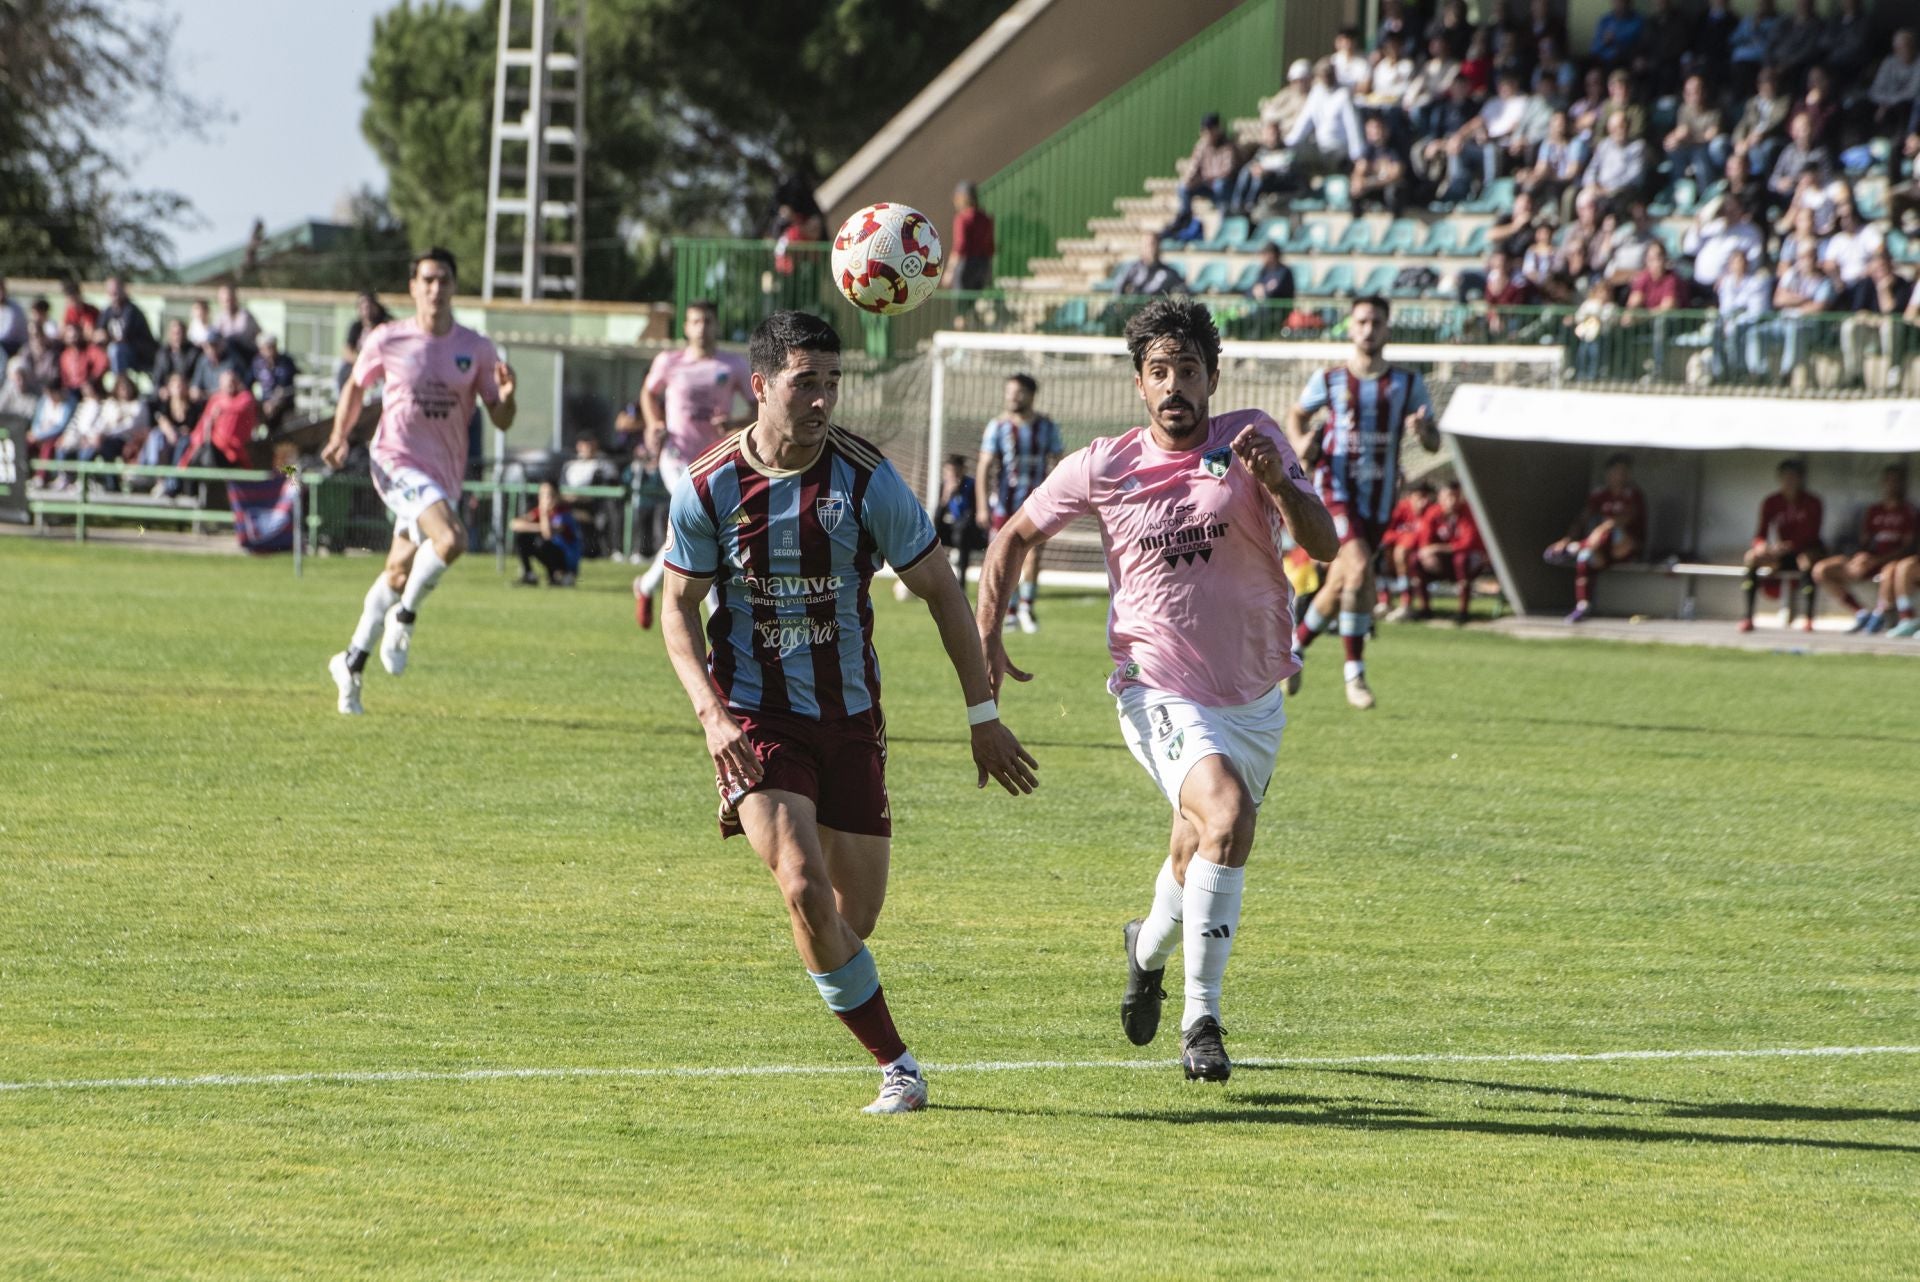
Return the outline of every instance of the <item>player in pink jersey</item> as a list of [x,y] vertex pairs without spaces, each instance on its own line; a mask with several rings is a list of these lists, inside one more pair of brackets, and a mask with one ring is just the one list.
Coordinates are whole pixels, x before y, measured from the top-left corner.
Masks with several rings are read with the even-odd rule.
[[1175,946],[1184,942],[1186,969],[1181,1059],[1188,1079],[1226,1080],[1231,1070],[1219,1021],[1221,981],[1239,923],[1244,874],[1260,805],[1272,775],[1285,721],[1281,683],[1298,668],[1292,649],[1292,593],[1280,549],[1283,530],[1318,560],[1331,561],[1340,547],[1336,525],[1277,423],[1258,409],[1208,415],[1218,380],[1219,335],[1205,305],[1189,299],[1161,298],[1130,320],[1125,330],[1149,424],[1074,452],[1036,488],[991,546],[982,573],[976,621],[996,692],[1006,675],[1031,679],[1008,661],[1000,621],[1025,554],[1078,517],[1093,515],[1100,522],[1111,594],[1108,634],[1113,667],[1107,686],[1117,699],[1123,739],[1174,808],[1169,854],[1158,875],[1151,912],[1124,927],[1128,974],[1121,1007],[1123,1030],[1136,1046],[1151,1043],[1158,1029],[1164,967]]
[[[646,447],[659,461],[660,477],[670,493],[678,488],[689,467],[729,433],[754,422],[756,404],[748,362],[738,354],[716,351],[717,306],[709,300],[697,300],[688,304],[682,320],[686,346],[659,354],[651,364],[639,401],[646,426]],[[655,598],[668,567],[666,546],[647,571],[635,579],[636,618],[642,628],[652,627]],[[734,414],[736,402],[744,401],[744,415]]]
[[478,399],[497,428],[508,429],[515,419],[515,378],[490,340],[452,320],[457,268],[451,252],[435,247],[414,258],[408,286],[416,308],[413,318],[388,322],[364,336],[351,378],[342,390],[332,434],[321,454],[328,467],[343,467],[367,388],[384,381],[381,417],[370,448],[372,476],[377,493],[395,517],[395,530],[385,567],[364,599],[363,611],[347,649],[329,660],[341,714],[360,715],[362,674],[370,653],[377,645],[383,667],[395,677],[405,672],[417,610],[450,564],[467,550],[465,529],[455,510],[467,464],[468,424]]

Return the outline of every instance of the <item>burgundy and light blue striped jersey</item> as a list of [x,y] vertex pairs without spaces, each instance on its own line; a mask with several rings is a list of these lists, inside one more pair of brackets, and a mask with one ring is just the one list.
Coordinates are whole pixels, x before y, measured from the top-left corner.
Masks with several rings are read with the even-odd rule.
[[1414,372],[1391,366],[1375,379],[1361,379],[1343,365],[1315,371],[1301,395],[1298,407],[1311,413],[1325,407],[1330,413],[1319,434],[1320,455],[1314,479],[1324,502],[1339,505],[1368,523],[1384,526],[1392,515],[1399,478],[1399,461],[1406,417],[1424,407],[1432,413],[1432,403],[1422,376]]
[[939,547],[934,527],[907,484],[873,444],[833,426],[817,458],[801,471],[777,472],[752,457],[743,430],[725,439],[693,464],[671,498],[669,567],[685,578],[714,580],[718,600],[708,624],[710,674],[730,708],[829,720],[856,714],[878,705],[880,686],[869,584],[882,561],[907,570]]
[[1057,424],[1044,414],[1025,424],[1005,415],[989,423],[982,437],[981,452],[991,455],[998,462],[997,477],[991,501],[994,511],[1008,517],[1017,512],[1030,493],[1046,479],[1049,463],[1065,454],[1063,436]]

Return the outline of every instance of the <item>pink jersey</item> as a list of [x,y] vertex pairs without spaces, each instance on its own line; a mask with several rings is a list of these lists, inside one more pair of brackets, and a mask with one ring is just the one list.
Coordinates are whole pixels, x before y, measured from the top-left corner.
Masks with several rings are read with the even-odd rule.
[[748,361],[736,354],[717,351],[705,358],[693,356],[687,349],[677,349],[656,355],[643,386],[646,394],[664,396],[667,445],[683,464],[690,464],[710,449],[725,435],[724,424],[716,425],[715,419],[730,417],[737,395],[754,404]]
[[373,459],[391,475],[410,468],[425,474],[451,499],[460,493],[468,456],[468,426],[477,399],[494,406],[500,399],[496,378],[499,355],[491,340],[457,323],[445,336],[433,336],[412,318],[384,323],[364,339],[351,377],[363,389],[384,378],[382,413],[371,448]]
[[1147,427],[1103,439],[1066,457],[1021,508],[1044,535],[1054,535],[1075,517],[1092,514],[1099,518],[1110,584],[1109,645],[1115,668],[1108,684],[1113,693],[1135,683],[1172,693],[1204,706],[1237,706],[1259,699],[1298,668],[1292,656],[1292,594],[1281,551],[1282,518],[1274,502],[1229,448],[1233,439],[1250,424],[1272,439],[1296,488],[1312,496],[1313,486],[1278,426],[1264,411],[1242,410],[1213,417],[1202,445],[1173,453],[1155,445]]

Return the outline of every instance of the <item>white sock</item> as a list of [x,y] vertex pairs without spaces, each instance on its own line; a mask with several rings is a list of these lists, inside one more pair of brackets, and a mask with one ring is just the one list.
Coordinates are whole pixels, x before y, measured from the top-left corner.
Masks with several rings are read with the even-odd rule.
[[441,558],[432,544],[426,544],[417,551],[400,602],[403,608],[409,611],[416,611],[425,598],[434,588],[442,575],[448,567],[446,562]]
[[1030,608],[1036,599],[1038,585],[1024,581],[1019,584],[1018,594],[1019,604]]
[[1174,874],[1173,858],[1169,854],[1157,877],[1152,908],[1144,919],[1136,941],[1135,961],[1147,970],[1162,969],[1180,940],[1184,890]]
[[1239,925],[1245,869],[1228,867],[1196,857],[1188,863],[1184,890],[1185,1008],[1182,1020],[1183,1033],[1205,1015],[1219,1020],[1222,978]]
[[917,1075],[921,1073],[920,1065],[910,1051],[904,1051],[898,1058],[882,1066],[883,1071],[899,1068]]
[[398,599],[398,595],[390,586],[386,574],[382,572],[365,596],[362,615],[352,635],[349,649],[370,653],[378,642],[383,630],[385,614]]
[[640,588],[643,593],[650,595],[660,590],[667,569],[664,552],[655,558],[640,578]]

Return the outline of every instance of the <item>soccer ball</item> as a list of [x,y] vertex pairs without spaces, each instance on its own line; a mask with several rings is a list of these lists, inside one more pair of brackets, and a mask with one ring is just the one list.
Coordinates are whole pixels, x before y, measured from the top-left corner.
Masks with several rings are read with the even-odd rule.
[[856,212],[842,224],[834,238],[831,260],[834,281],[843,295],[855,306],[870,313],[888,315],[906,312],[923,303],[938,286],[944,254],[931,221],[923,214],[907,206],[881,202]]

